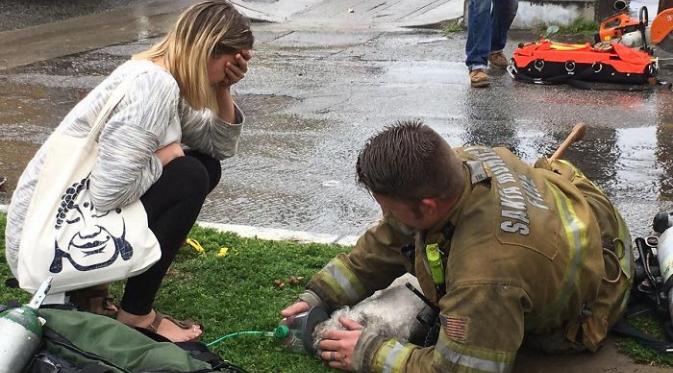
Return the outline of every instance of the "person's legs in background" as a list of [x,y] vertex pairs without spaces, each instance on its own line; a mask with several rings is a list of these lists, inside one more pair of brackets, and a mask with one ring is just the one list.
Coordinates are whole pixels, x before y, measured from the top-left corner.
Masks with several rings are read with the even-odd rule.
[[497,67],[504,68],[508,66],[508,60],[503,52],[507,39],[508,32],[516,15],[518,7],[518,0],[498,0],[493,2],[493,9],[491,17],[491,42],[489,58],[488,59],[491,64]]
[[[468,36],[466,46],[466,64],[469,70],[470,79],[472,87],[485,87],[489,85],[489,78],[486,72],[488,65],[488,57],[491,50],[491,37],[492,31],[491,16],[492,0],[469,0],[468,11]],[[496,3],[503,0],[495,0]]]
[[[118,315],[119,320],[130,325],[147,328],[155,319],[153,303],[161,282],[174,258],[196,220],[207,195],[218,184],[221,174],[220,162],[202,153],[186,152],[186,156],[177,158],[166,165],[160,179],[140,198],[147,213],[149,227],[156,236],[162,251],[162,258],[142,274],[128,279],[121,303],[121,309]],[[189,340],[199,336],[202,332],[198,326],[188,329],[184,329],[167,319],[162,319],[158,325],[157,332],[173,341]]]

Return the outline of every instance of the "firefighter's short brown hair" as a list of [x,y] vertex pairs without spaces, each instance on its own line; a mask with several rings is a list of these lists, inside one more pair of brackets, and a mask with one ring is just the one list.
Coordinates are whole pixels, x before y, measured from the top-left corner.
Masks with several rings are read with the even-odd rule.
[[464,175],[462,163],[446,141],[436,132],[419,120],[413,121],[400,121],[370,138],[358,156],[356,168],[358,182],[366,187],[370,192],[401,200],[416,201],[425,198],[453,198],[461,192],[464,185]]

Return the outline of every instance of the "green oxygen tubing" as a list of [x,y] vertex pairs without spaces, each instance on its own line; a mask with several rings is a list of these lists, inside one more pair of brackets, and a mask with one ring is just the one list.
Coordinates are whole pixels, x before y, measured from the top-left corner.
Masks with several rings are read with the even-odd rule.
[[279,325],[272,331],[257,331],[253,330],[247,331],[242,331],[225,335],[207,344],[208,347],[212,347],[226,340],[246,335],[249,335],[273,338],[291,351],[307,353],[310,355],[315,355],[315,342],[313,336],[313,332],[317,324],[328,319],[328,313],[321,307],[313,307],[309,310],[283,319]]
[[228,334],[220,337],[207,344],[207,347],[212,347],[217,345],[228,339],[236,338],[242,336],[255,336],[272,337],[277,340],[282,340],[288,337],[290,335],[288,326],[284,325],[279,325],[272,331],[256,331],[252,330],[246,331],[241,331],[233,333]]

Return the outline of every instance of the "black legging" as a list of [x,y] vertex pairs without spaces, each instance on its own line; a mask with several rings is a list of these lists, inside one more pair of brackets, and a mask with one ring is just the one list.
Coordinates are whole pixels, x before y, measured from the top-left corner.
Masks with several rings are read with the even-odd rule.
[[162,176],[147,191],[140,199],[147,213],[149,228],[155,235],[160,245],[162,254],[160,260],[143,273],[128,279],[121,303],[122,310],[135,315],[145,315],[151,312],[156,294],[166,273],[176,254],[196,220],[207,195],[219,182],[221,175],[220,162],[209,156],[193,151],[187,151],[184,157],[178,157],[164,166]]

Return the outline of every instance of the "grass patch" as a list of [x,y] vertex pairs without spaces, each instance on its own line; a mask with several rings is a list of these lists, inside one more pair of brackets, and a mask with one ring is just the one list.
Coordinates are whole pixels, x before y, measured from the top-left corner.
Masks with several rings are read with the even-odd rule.
[[593,20],[589,20],[578,18],[569,25],[567,26],[560,26],[559,34],[587,34],[592,35],[598,32],[599,28],[599,24]]
[[[577,18],[569,25],[556,25],[559,27],[559,31],[555,34],[551,35],[552,40],[556,36],[565,36],[587,38],[591,38],[593,41],[593,35],[599,32],[599,24],[595,21],[581,18]],[[553,25],[539,25],[534,31],[540,35],[546,35],[547,28]]]
[[[164,281],[155,304],[157,309],[179,318],[194,318],[205,325],[204,342],[209,342],[225,334],[246,330],[256,330],[269,331],[276,327],[279,320],[278,310],[291,303],[302,290],[302,286],[287,286],[282,289],[274,288],[273,281],[281,278],[286,279],[292,275],[309,278],[335,255],[349,249],[340,246],[268,241],[242,238],[234,234],[221,233],[195,226],[189,236],[198,240],[206,250],[206,254],[199,254],[187,247],[182,248]],[[331,372],[316,359],[300,354],[290,353],[269,338],[245,337],[224,341],[215,350],[223,357],[253,372]],[[617,344],[619,349],[640,363],[673,366],[673,355],[658,353],[627,338],[619,338]],[[652,317],[642,316],[630,321],[635,326],[651,334],[661,337],[661,324]],[[30,297],[22,291],[5,288],[0,282],[0,304],[12,299],[27,301]],[[5,215],[0,213],[0,257],[4,256]],[[0,279],[3,283],[11,274],[4,259],[0,259]],[[113,284],[113,293],[120,299],[124,283]],[[216,254],[223,245],[230,249],[227,256],[219,258]]]
[[0,304],[6,304],[8,300],[17,300],[23,302],[27,302],[30,297],[27,293],[21,290],[7,288],[4,283],[6,279],[13,277],[13,276],[6,262],[4,254],[5,250],[5,237],[6,215],[0,212]]
[[[158,294],[155,305],[158,310],[179,318],[192,318],[204,324],[205,330],[203,341],[207,343],[225,334],[245,330],[256,330],[269,331],[276,327],[280,319],[279,311],[296,299],[304,286],[288,286],[278,290],[273,284],[273,279],[286,279],[291,275],[302,276],[308,279],[338,253],[348,249],[338,246],[267,241],[242,238],[233,234],[225,234],[195,226],[189,236],[198,240],[206,250],[206,254],[198,254],[190,248],[182,247]],[[253,372],[331,372],[316,359],[305,355],[288,352],[270,338],[245,336],[225,341],[215,349],[224,358]],[[5,215],[0,213],[0,279],[3,283],[11,274],[4,258],[4,239]],[[22,291],[7,289],[0,283],[0,304],[12,299],[28,300],[29,296]],[[118,301],[121,297],[123,283],[115,283],[112,289]],[[218,249],[224,246],[230,248],[228,256],[217,258]]]
[[446,36],[447,36],[454,33],[463,32],[464,30],[460,18],[456,20],[448,21],[442,28],[442,33]]
[[[628,338],[618,338],[616,342],[619,351],[626,354],[639,363],[650,365],[661,365],[673,367],[673,354],[659,353],[650,348],[644,346],[632,339]],[[628,319],[629,324],[651,335],[663,340],[664,338],[664,332],[662,326],[662,319],[653,315],[643,315],[634,317]]]

